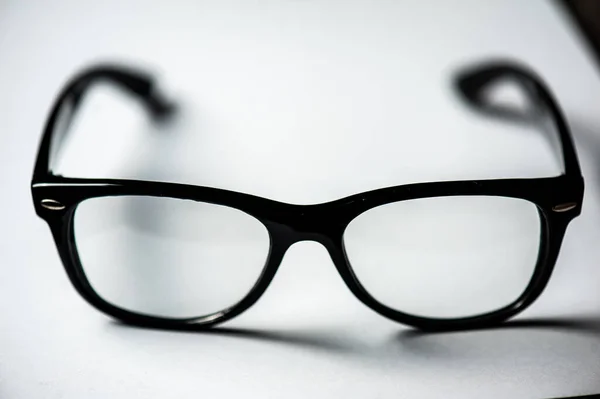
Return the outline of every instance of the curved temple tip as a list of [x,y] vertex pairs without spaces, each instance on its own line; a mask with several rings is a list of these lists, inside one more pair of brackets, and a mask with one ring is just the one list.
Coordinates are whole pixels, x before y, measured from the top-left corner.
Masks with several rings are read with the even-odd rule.
[[527,81],[534,81],[536,79],[528,69],[515,62],[509,61],[492,61],[471,65],[465,68],[461,68],[454,76],[453,83],[458,92],[464,96],[467,100],[475,102],[481,101],[481,96],[484,90],[492,83],[504,78],[513,78],[523,83]]
[[481,90],[489,80],[484,78],[486,74],[487,68],[483,69],[479,68],[460,69],[455,75],[452,82],[454,88],[457,92],[460,95],[470,102],[478,102]]
[[[453,84],[455,90],[468,104],[488,113],[492,113],[506,118],[524,121],[533,121],[539,110],[545,107],[539,95],[539,91],[542,86],[541,81],[534,72],[516,62],[508,61],[492,61],[486,63],[476,64],[460,70],[454,75]],[[504,104],[494,104],[487,95],[487,90],[496,84],[504,81],[513,82],[519,87],[528,100],[526,109]]]
[[142,71],[119,65],[107,64],[100,64],[86,70],[73,79],[72,83],[69,88],[68,92],[72,99],[75,109],[80,104],[81,100],[85,93],[94,83],[104,80],[109,81],[133,95],[141,102],[156,120],[163,120],[172,115],[176,108],[174,103],[167,99],[158,87],[152,76]]
[[145,104],[151,113],[152,117],[157,121],[164,121],[170,118],[174,114],[177,109],[176,103],[170,100],[166,99],[162,92],[161,92],[155,88],[153,88],[144,99]]

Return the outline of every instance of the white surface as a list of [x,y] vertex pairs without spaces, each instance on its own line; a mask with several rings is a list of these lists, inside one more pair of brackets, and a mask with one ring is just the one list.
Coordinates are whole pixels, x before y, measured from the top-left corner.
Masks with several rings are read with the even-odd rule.
[[[600,392],[600,267],[600,200],[598,182],[600,80],[594,66],[550,1],[284,1],[144,2],[14,1],[0,3],[0,169],[1,199],[0,256],[3,274],[0,280],[0,398],[213,397],[550,397]],[[539,301],[513,323],[496,330],[435,335],[417,334],[377,315],[356,301],[344,286],[325,250],[314,243],[299,243],[290,249],[270,289],[252,309],[214,333],[179,333],[144,330],[117,325],[85,304],[68,283],[46,225],[34,215],[28,187],[37,144],[50,103],[69,75],[93,61],[118,59],[159,69],[176,96],[184,100],[179,122],[163,131],[150,125],[139,109],[107,87],[90,97],[60,164],[62,173],[75,176],[142,177],[229,188],[295,203],[320,202],[373,188],[417,181],[488,177],[544,176],[559,170],[541,135],[513,126],[495,125],[466,111],[449,90],[448,74],[460,65],[489,56],[512,56],[524,61],[540,72],[557,95],[574,130],[587,183],[584,213],[569,228],[552,281]]]

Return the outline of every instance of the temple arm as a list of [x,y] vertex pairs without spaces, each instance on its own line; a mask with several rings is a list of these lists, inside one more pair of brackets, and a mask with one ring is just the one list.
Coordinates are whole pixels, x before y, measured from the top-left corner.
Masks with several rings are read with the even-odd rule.
[[[161,119],[171,114],[174,108],[156,89],[155,84],[150,75],[130,68],[112,65],[99,65],[87,69],[70,80],[61,92],[54,104],[44,130],[40,144],[33,176],[33,183],[52,174],[50,168],[50,156],[52,149],[59,145],[61,136],[67,133],[69,124],[78,108],[84,95],[97,83],[106,83],[113,84],[127,93],[132,95],[143,104],[152,117],[156,119]],[[70,113],[65,114],[70,105]],[[57,131],[57,127],[61,127],[61,131]]]
[[[457,90],[467,102],[477,111],[490,116],[512,121],[538,124],[541,120],[540,116],[548,116],[560,142],[560,154],[566,175],[580,176],[581,172],[577,155],[570,132],[561,111],[549,90],[539,77],[533,72],[528,69],[513,62],[489,62],[462,70],[455,78],[455,85]],[[513,82],[520,86],[528,101],[529,109],[524,109],[514,106],[494,104],[488,96],[490,89],[496,85],[507,82]]]

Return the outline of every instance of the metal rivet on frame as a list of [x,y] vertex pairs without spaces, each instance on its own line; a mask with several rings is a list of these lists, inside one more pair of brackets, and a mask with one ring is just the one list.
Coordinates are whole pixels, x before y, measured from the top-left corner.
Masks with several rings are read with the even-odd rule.
[[573,202],[569,202],[569,203],[560,204],[553,207],[552,210],[555,212],[560,212],[558,213],[565,212],[566,212],[573,209],[577,207],[577,203]]
[[51,199],[43,199],[40,204],[43,207],[50,210],[61,210],[65,209],[65,205],[55,200]]

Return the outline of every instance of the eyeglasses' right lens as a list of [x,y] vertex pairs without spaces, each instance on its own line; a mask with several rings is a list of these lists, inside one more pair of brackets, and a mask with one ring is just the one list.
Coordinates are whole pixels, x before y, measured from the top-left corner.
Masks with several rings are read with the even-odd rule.
[[261,275],[269,253],[270,241],[268,232],[262,223],[248,214],[232,208],[212,204],[162,197],[118,196],[88,199],[79,204],[75,212],[74,229],[78,253],[84,272],[91,286],[101,298],[119,308],[147,315],[169,318],[192,318],[210,315],[227,309],[236,304],[249,293]]
[[366,291],[382,304],[395,310],[421,317],[447,319],[475,316],[495,311],[516,301],[525,290],[532,278],[537,262],[540,243],[541,220],[537,207],[532,203],[520,199],[486,196],[454,196],[418,199],[387,204],[369,210],[360,215],[349,224],[344,235],[344,246],[354,274]]

